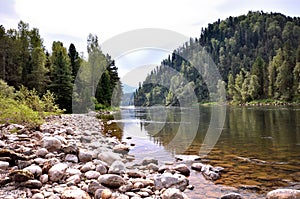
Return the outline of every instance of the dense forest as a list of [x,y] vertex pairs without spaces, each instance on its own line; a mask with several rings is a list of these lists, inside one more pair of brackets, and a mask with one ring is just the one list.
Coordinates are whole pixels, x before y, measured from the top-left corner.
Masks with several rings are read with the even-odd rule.
[[122,94],[117,68],[109,55],[104,55],[98,43],[98,39],[96,35],[89,35],[87,40],[88,60],[79,55],[74,44],[70,44],[68,49],[59,41],[54,41],[52,47],[51,53],[47,52],[43,45],[43,41],[37,28],[30,29],[28,23],[20,21],[17,29],[11,29],[5,30],[4,26],[0,24],[0,79],[18,91],[23,88],[34,92],[40,97],[47,93],[51,93],[54,97],[60,109],[64,109],[68,113],[72,112],[72,98],[73,100],[73,107],[76,107],[76,111],[86,111],[90,105],[96,104],[97,108],[110,106],[112,98],[117,104]]
[[[300,17],[294,18],[278,13],[248,12],[248,14],[236,17],[230,17],[224,20],[219,20],[202,30],[199,38],[192,39],[176,50],[166,59],[162,61],[160,65],[148,75],[145,81],[141,83],[134,96],[134,102],[136,106],[150,106],[155,104],[172,105],[179,105],[178,99],[182,96],[187,94],[185,92],[192,84],[198,102],[214,101],[211,96],[220,94],[217,88],[225,87],[227,100],[233,103],[241,104],[256,100],[275,100],[287,102],[300,102]],[[203,51],[208,53],[216,65],[220,73],[221,77],[217,82],[215,93],[211,94],[203,77],[208,69],[205,63],[201,66],[203,73],[199,74],[192,63],[202,63],[197,60],[202,59]],[[175,75],[169,72],[170,68],[177,71],[180,75]],[[161,82],[171,86],[168,88],[158,84]]]

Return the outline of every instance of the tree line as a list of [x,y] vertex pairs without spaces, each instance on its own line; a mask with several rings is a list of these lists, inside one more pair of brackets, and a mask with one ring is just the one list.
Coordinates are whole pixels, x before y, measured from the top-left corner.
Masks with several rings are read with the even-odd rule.
[[[111,100],[114,98],[117,104],[120,99],[122,93],[118,75],[118,69],[109,55],[104,55],[99,45],[97,36],[90,34],[87,39],[88,57],[88,61],[79,55],[74,44],[70,44],[69,48],[64,47],[63,43],[59,41],[54,41],[52,45],[52,53],[47,52],[43,45],[43,41],[37,28],[30,29],[28,23],[20,21],[17,29],[10,29],[6,30],[4,26],[0,24],[0,79],[4,80],[9,85],[18,90],[23,86],[30,90],[34,90],[41,96],[49,91],[54,94],[57,103],[61,109],[65,109],[68,113],[72,112],[72,97],[78,106],[85,101],[92,102],[99,108],[106,107],[111,105]],[[91,78],[99,73],[103,74],[99,78],[92,83],[94,87],[90,87]],[[84,111],[88,108],[93,107],[84,106],[85,108],[79,110]],[[84,92],[90,95],[85,97]],[[77,77],[79,73],[81,77]]]
[[[278,13],[250,12],[248,14],[217,21],[202,30],[199,38],[192,38],[183,45],[177,49],[155,69],[148,75],[145,81],[141,83],[134,97],[136,106],[150,106],[154,104],[173,105],[178,105],[181,97],[187,94],[186,89],[193,88],[199,102],[213,101],[211,99],[218,99],[211,96],[218,96],[222,94],[222,86],[226,88],[226,98],[233,103],[245,103],[257,100],[263,100],[268,99],[289,102],[300,102],[300,17],[291,17]],[[219,71],[221,76],[214,84],[215,89],[211,89],[205,80],[205,76],[210,69],[209,61],[205,61],[205,51],[209,54]],[[195,68],[195,63],[200,65],[201,74]],[[178,72],[177,76],[169,72],[170,68]],[[161,86],[159,83],[171,86],[169,87]]]

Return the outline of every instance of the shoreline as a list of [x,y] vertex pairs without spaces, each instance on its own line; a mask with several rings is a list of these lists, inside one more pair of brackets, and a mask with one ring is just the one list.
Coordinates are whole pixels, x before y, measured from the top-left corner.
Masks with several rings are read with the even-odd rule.
[[[184,191],[192,192],[195,187],[189,177],[191,172],[196,172],[206,177],[209,183],[219,176],[223,169],[203,164],[198,161],[192,161],[191,167],[180,161],[169,165],[160,165],[155,158],[146,157],[140,162],[132,164],[136,158],[128,154],[130,147],[113,137],[105,137],[101,133],[104,129],[103,123],[96,118],[94,113],[86,114],[53,116],[38,129],[28,129],[24,126],[12,124],[8,125],[0,125],[0,131],[2,138],[0,144],[0,173],[1,177],[0,184],[0,196],[6,199],[17,198],[47,198],[51,199],[62,198],[86,199],[93,198],[116,198],[120,199],[135,198],[188,198]],[[243,198],[243,196],[228,189],[221,198],[223,199],[236,197]]]

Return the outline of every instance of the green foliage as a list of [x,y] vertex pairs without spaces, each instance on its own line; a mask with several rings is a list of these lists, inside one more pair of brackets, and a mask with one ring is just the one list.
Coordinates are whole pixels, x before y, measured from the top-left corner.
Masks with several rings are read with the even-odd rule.
[[[87,61],[82,61],[82,64],[75,82],[75,94],[73,95],[74,101],[73,99],[74,105],[73,103],[74,112],[78,113],[85,112],[89,110],[94,108],[97,110],[105,108],[112,106],[119,106],[122,94],[122,89],[117,72],[118,68],[116,67],[114,62],[108,55],[106,56],[102,53],[101,49],[98,43],[98,37],[94,35],[90,34],[88,38],[88,47],[87,45],[89,56]],[[95,103],[95,107],[91,106]]]
[[15,92],[15,90],[13,87],[9,86],[2,80],[0,80],[0,123],[14,123],[25,124],[29,126],[34,127],[40,125],[43,121],[44,116],[50,114],[58,114],[62,113],[62,110],[58,109],[57,105],[54,104],[54,98],[53,94],[48,91],[40,98],[36,90],[35,89],[30,91],[26,87],[22,86],[19,91]]
[[[194,85],[194,91],[198,99],[199,103],[214,100],[214,96],[218,96],[218,82],[224,81],[227,86],[228,100],[232,100],[235,103],[244,103],[254,100],[259,100],[271,98],[289,101],[298,99],[299,93],[299,67],[296,63],[296,53],[300,40],[300,17],[291,18],[278,13],[248,12],[248,14],[217,21],[201,31],[200,38],[192,39],[174,51],[167,59],[163,60],[161,66],[151,72],[135,94],[135,106],[145,106],[153,104],[153,100],[158,100],[160,104],[173,105],[177,105],[176,100],[181,96],[184,91],[183,87],[193,81]],[[206,59],[204,50],[209,53],[220,72],[222,78],[221,80],[209,73],[209,63]],[[160,99],[153,92],[157,86],[153,84],[149,86],[149,82],[162,82],[166,85],[170,85],[169,91],[163,93],[164,98]],[[172,74],[168,72],[167,68],[171,68],[179,73],[187,81],[183,82]],[[191,65],[196,63],[200,70],[201,75]],[[173,83],[176,89],[172,88]]]
[[33,110],[27,106],[23,104],[22,104],[15,100],[10,98],[4,98],[0,97],[0,123],[11,123],[26,124],[33,127],[42,124],[43,120],[39,113]]

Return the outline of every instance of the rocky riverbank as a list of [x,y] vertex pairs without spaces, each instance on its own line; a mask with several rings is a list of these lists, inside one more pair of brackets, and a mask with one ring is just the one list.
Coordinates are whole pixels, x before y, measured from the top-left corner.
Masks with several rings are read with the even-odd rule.
[[[28,129],[24,126],[13,124],[0,125],[0,176],[0,198],[11,199],[15,198],[54,199],[87,199],[92,198],[101,199],[133,199],[144,198],[181,199],[188,198],[184,192],[187,189],[193,190],[193,186],[188,177],[192,169],[203,174],[207,180],[213,181],[221,177],[224,168],[203,164],[198,160],[192,163],[191,168],[182,163],[163,165],[159,165],[157,160],[146,156],[141,162],[133,163],[135,158],[128,154],[130,147],[114,138],[104,137],[101,133],[103,126],[93,113],[88,115],[65,115],[49,118],[48,122],[42,125],[37,129]],[[278,190],[268,194],[267,198],[285,198],[289,195],[293,198],[300,198],[299,191],[295,190]],[[222,196],[221,199],[244,198],[238,193],[229,193]]]

